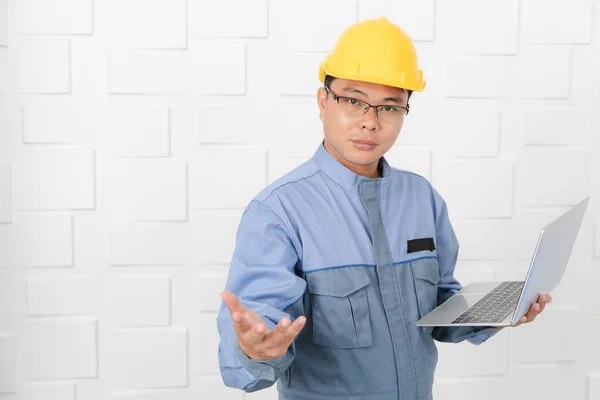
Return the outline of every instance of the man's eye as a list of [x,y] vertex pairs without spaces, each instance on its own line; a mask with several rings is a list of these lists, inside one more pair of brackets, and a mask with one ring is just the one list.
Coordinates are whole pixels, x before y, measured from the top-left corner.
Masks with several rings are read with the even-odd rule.
[[347,100],[349,104],[356,105],[359,103],[358,100],[352,98],[348,98]]
[[394,113],[399,111],[399,109],[397,107],[393,106],[385,106],[383,107],[384,111]]

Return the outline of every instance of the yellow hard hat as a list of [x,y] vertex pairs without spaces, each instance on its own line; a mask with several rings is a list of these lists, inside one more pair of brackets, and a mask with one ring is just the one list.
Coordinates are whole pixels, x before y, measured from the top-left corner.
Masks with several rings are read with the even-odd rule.
[[423,71],[419,69],[416,51],[411,38],[397,25],[388,21],[384,16],[376,19],[367,19],[352,25],[344,31],[336,43],[333,50],[320,65],[319,78],[322,83],[327,74],[338,78],[377,83],[419,92],[425,88],[426,83],[423,79]]

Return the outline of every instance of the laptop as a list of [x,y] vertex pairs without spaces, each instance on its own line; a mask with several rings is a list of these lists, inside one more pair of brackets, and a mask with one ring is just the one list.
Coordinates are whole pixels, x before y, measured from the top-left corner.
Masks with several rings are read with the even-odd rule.
[[419,326],[485,326],[504,327],[516,324],[529,310],[532,304],[536,303],[540,294],[550,294],[559,284],[563,276],[589,200],[588,196],[542,229],[535,250],[525,281],[485,282],[471,283],[415,323]]

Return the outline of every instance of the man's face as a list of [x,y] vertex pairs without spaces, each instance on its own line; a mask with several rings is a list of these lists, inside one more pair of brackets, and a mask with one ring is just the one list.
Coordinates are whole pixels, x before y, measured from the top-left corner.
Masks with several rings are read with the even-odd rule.
[[[389,150],[395,142],[403,124],[405,112],[402,108],[395,118],[382,118],[381,112],[379,118],[375,109],[371,108],[364,114],[360,113],[352,115],[345,108],[343,103],[349,100],[339,99],[339,104],[326,89],[322,87],[318,89],[317,97],[320,110],[320,118],[323,123],[326,148],[341,163],[356,173],[367,176],[375,174],[379,158]],[[343,79],[335,79],[329,86],[332,93],[339,96],[351,97],[374,105],[407,106],[408,93],[403,89],[379,84]],[[363,145],[355,141],[363,141],[374,142],[373,146]]]

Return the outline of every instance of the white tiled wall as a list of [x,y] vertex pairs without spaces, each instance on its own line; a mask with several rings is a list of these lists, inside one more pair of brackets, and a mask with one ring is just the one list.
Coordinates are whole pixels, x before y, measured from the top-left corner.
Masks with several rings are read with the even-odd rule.
[[318,65],[347,26],[360,19],[385,15],[412,35],[427,82],[426,91],[413,94],[411,110],[397,144],[387,155],[392,165],[426,175],[448,201],[451,218],[461,244],[456,276],[465,284],[475,280],[512,279],[524,276],[540,227],[586,195],[593,195],[564,280],[547,310],[534,324],[504,331],[482,346],[442,344],[434,389],[436,400],[527,399],[600,400],[600,72],[600,2],[596,0],[461,0],[451,1],[331,0],[288,2],[281,0],[204,1],[200,0],[0,0],[0,400],[122,400],[276,399],[275,388],[249,394],[224,387],[218,372],[215,319],[240,217],[245,205],[259,190],[312,155],[322,136],[316,101]]

